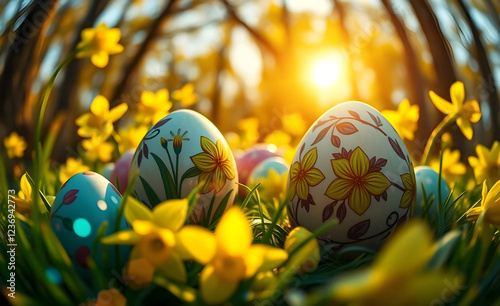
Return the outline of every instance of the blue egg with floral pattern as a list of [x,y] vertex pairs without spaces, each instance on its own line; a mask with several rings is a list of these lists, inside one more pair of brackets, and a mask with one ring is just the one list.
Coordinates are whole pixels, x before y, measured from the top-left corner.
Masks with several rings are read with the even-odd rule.
[[[78,274],[86,280],[91,276],[87,259],[91,254],[95,254],[94,260],[98,266],[107,265],[114,267],[118,266],[122,267],[128,258],[131,246],[118,246],[120,262],[116,263],[117,254],[115,254],[116,246],[107,246],[105,250],[100,243],[96,243],[96,235],[101,226],[107,222],[105,236],[115,233],[115,223],[117,210],[120,206],[121,196],[116,187],[101,175],[91,171],[86,171],[74,175],[63,184],[55,200],[50,213],[50,222],[52,228],[71,260]],[[120,222],[120,230],[130,228],[123,216]],[[104,256],[113,261],[104,263]]]

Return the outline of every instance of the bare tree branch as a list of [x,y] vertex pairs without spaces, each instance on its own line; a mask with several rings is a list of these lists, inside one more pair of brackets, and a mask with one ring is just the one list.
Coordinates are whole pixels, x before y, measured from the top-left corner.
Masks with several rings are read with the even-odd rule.
[[498,139],[500,131],[499,118],[499,102],[500,102],[493,74],[489,64],[487,52],[481,40],[481,36],[477,27],[463,0],[457,0],[458,3],[463,13],[472,33],[477,54],[477,58],[482,78],[488,94],[488,101],[490,109],[492,127],[488,130],[492,131],[488,140],[488,145],[492,145],[493,141]]
[[171,14],[173,3],[174,5],[175,0],[170,0],[164,9],[159,16],[155,19],[151,25],[150,29],[145,39],[141,44],[139,49],[129,64],[128,64],[123,73],[123,77],[115,89],[114,93],[110,102],[110,104],[115,105],[120,101],[120,98],[130,84],[131,80],[144,56],[147,52],[151,46],[158,34],[159,30],[166,20]]

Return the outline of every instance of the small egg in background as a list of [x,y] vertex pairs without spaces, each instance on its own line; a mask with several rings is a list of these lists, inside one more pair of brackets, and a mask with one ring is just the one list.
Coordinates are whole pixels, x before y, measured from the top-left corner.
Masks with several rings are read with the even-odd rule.
[[261,199],[270,201],[274,198],[284,194],[286,190],[286,177],[285,177],[289,170],[289,164],[281,157],[270,157],[261,162],[254,168],[249,177],[248,184],[249,188],[254,188],[259,183],[265,182],[265,184],[261,184],[258,190],[260,195]]
[[102,176],[104,176],[106,179],[110,180],[110,178],[111,174],[115,167],[115,164],[113,163],[109,163],[105,164],[101,172]]
[[[104,222],[108,223],[105,236],[115,233],[115,223],[117,210],[120,206],[121,196],[116,187],[100,174],[90,171],[86,171],[74,175],[64,183],[57,195],[50,213],[50,221],[51,227],[69,256],[78,275],[84,279],[89,279],[91,275],[86,259],[94,251],[96,255],[95,262],[100,267],[104,264],[103,255],[104,247],[107,252],[109,258],[114,261],[116,257],[116,246],[105,246],[98,244],[97,249],[93,250],[97,232]],[[121,259],[120,263],[112,262],[112,266],[118,265],[123,266],[127,260],[131,246],[118,246]],[[120,222],[120,230],[130,228],[123,216]]]
[[256,144],[256,145],[244,151],[239,157],[236,161],[238,170],[239,178],[239,182],[246,185],[251,174],[254,168],[263,161],[268,158],[275,157],[279,157],[276,146],[271,144]]
[[[428,212],[431,218],[437,216],[438,211],[437,207],[439,202],[438,186],[439,178],[439,173],[430,167],[426,166],[416,166],[415,169],[415,173],[417,186],[416,203],[414,211],[414,216],[423,216],[424,212],[424,189],[427,199],[433,199],[430,205]],[[444,202],[450,193],[450,189],[446,181],[441,177],[441,187],[440,191],[441,201]]]
[[110,175],[110,182],[118,188],[121,193],[124,193],[128,185],[130,169],[132,161],[135,151],[134,149],[130,149],[125,152],[116,162],[113,170]]

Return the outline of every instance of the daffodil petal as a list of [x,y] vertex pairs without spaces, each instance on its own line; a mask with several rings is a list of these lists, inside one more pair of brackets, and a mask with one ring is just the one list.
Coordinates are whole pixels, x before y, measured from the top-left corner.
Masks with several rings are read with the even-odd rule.
[[[288,254],[285,250],[269,246],[267,245],[257,244],[251,246],[245,259],[247,263],[246,277],[250,277],[254,275],[257,271],[260,272],[271,270],[278,267],[286,261],[288,257]],[[255,260],[256,257],[260,260]]]
[[123,245],[134,245],[139,240],[141,236],[134,231],[132,230],[125,230],[118,232],[108,236],[102,238],[101,241],[102,244]]
[[455,110],[453,105],[449,102],[442,98],[432,91],[430,91],[429,94],[431,99],[433,103],[442,113],[446,114],[450,114],[454,113]]
[[187,279],[187,275],[185,266],[181,258],[177,254],[173,253],[169,257],[162,266],[159,267],[159,270],[169,279],[182,283],[186,283]]
[[153,215],[150,209],[143,204],[139,202],[134,198],[130,197],[128,197],[124,209],[124,214],[127,221],[131,224],[136,220],[140,220],[151,221],[153,217]]
[[202,270],[200,278],[200,289],[202,298],[206,303],[211,304],[221,304],[226,301],[235,293],[239,283],[235,282],[231,283],[227,283],[220,280],[214,272],[214,269],[212,265],[208,265]]
[[155,225],[150,221],[144,220],[134,220],[131,224],[134,231],[140,235],[146,235],[150,233],[155,229]]
[[454,83],[453,83],[450,88],[450,94],[452,103],[458,110],[463,104],[463,103],[465,96],[465,91],[463,82],[458,81]]
[[461,131],[468,140],[471,140],[473,135],[473,132],[471,124],[468,120],[462,119],[464,118],[459,117],[458,119],[457,117],[457,124]]
[[217,244],[221,250],[230,255],[242,255],[246,253],[252,242],[253,238],[252,232],[249,225],[249,221],[239,207],[231,207],[222,217],[215,231],[217,242]]
[[131,260],[127,263],[126,270],[126,274],[128,282],[127,284],[131,286],[133,289],[137,289],[145,287],[149,285],[152,281],[155,269],[153,265],[145,258],[139,258]]
[[24,174],[21,178],[20,182],[21,190],[22,191],[24,195],[24,199],[29,200],[31,200],[32,190],[31,184],[29,182],[27,178],[27,174]]
[[398,231],[392,237],[379,253],[374,263],[375,267],[378,271],[396,271],[402,275],[411,275],[416,271],[424,267],[430,259],[434,252],[433,241],[433,235],[426,223],[416,220],[409,223]]
[[177,242],[176,249],[179,253],[182,259],[188,260],[193,259],[202,264],[206,264],[212,260],[216,252],[216,240],[214,234],[205,228],[197,225],[186,225],[177,234]]
[[118,105],[112,109],[110,111],[107,117],[107,118],[111,123],[116,121],[122,117],[124,113],[128,110],[128,105],[125,103],[120,103],[122,104]]
[[103,51],[98,51],[100,52],[94,53],[91,57],[91,61],[95,66],[99,68],[103,68],[107,66],[109,60],[109,56],[107,52]]
[[103,96],[101,95],[97,95],[99,96],[96,96],[91,104],[90,109],[93,114],[99,117],[104,117],[108,114],[109,110],[109,103],[107,99]]
[[175,232],[179,230],[183,226],[185,222],[188,208],[188,203],[187,199],[180,199],[176,200],[168,200],[161,203],[156,206],[153,210],[152,219],[153,223],[160,227],[167,228]]

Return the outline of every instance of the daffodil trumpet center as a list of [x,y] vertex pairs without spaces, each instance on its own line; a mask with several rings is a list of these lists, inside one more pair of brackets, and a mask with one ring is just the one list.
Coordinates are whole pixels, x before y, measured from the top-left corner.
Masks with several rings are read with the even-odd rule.
[[225,254],[226,255],[217,256],[213,263],[214,267],[214,271],[219,278],[223,281],[229,283],[233,283],[239,281],[245,277],[246,269],[244,258],[240,256],[233,256]]

